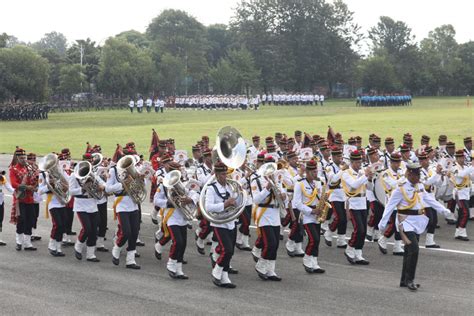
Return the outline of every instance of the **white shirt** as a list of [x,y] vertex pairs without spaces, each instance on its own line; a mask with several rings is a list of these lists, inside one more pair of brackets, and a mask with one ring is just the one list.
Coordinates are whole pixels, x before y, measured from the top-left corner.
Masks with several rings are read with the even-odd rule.
[[[467,166],[461,166],[457,162],[453,168],[453,171],[456,187],[453,194],[457,196],[459,200],[470,200],[471,178],[474,173],[474,166],[465,167]],[[459,186],[464,183],[468,184],[464,187]]]
[[[267,182],[264,178],[260,177],[254,177],[251,184],[253,200],[254,204],[257,206],[256,211],[257,225],[258,227],[265,226],[280,226],[280,209],[275,207],[261,207],[257,205],[261,204],[269,204],[275,206],[276,202],[274,198],[269,199],[270,197],[270,191],[266,189]],[[280,188],[281,192],[283,190]]]
[[149,97],[146,101],[146,105],[147,107],[151,107],[153,103],[151,99]]
[[[167,222],[168,226],[176,225],[177,226],[187,226],[188,222],[186,218],[184,217],[183,212],[178,209],[168,208],[168,199],[167,195],[168,189],[166,189],[161,182],[154,196],[154,205],[160,208],[164,209],[164,213],[163,218],[166,218],[169,214],[169,212],[174,212],[170,216]],[[194,205],[196,205],[199,199],[199,195],[194,191],[188,191],[187,194],[193,201]]]
[[[0,205],[4,203],[4,195],[3,191],[5,188],[8,192],[13,193],[14,191],[13,187],[11,186],[9,182],[5,182],[4,184],[0,184]],[[3,177],[6,177],[6,175],[3,175]]]
[[371,186],[365,174],[361,174],[355,171],[351,167],[344,171],[342,175],[342,180],[343,188],[345,184],[349,191],[361,190],[359,194],[363,196],[355,197],[347,197],[348,202],[350,210],[366,210],[367,207],[366,202],[366,185]]
[[143,107],[143,103],[144,103],[143,99],[139,99],[137,102],[137,107]]
[[[51,200],[48,205],[48,210],[55,208],[61,208],[66,206],[66,205],[60,202],[56,195],[51,193],[47,185],[48,177],[48,173],[46,172],[40,172],[39,177],[38,183],[39,183],[38,189],[38,193],[42,195],[43,194],[45,194],[49,192],[52,194]],[[67,179],[69,177],[65,176],[66,180]]]
[[[314,206],[318,204],[319,200],[319,195],[322,190],[322,185],[320,181],[311,181],[311,184],[305,177],[295,184],[292,204],[293,208],[300,210],[303,214],[303,224],[314,223],[318,223],[317,218],[316,220],[317,215],[312,213],[313,210],[314,209],[308,206]],[[307,195],[311,196],[314,192],[315,189],[317,191],[317,195],[309,205],[305,205],[311,200]],[[304,193],[302,192],[304,187]]]
[[[391,215],[395,209],[407,207],[410,203],[404,198],[404,192],[409,199],[413,199],[415,194],[418,194],[418,200],[411,210],[419,210],[430,206],[438,212],[446,215],[450,214],[450,211],[437,201],[435,199],[432,195],[427,193],[424,189],[421,183],[414,185],[407,181],[399,185],[392,194],[386,206],[381,220],[379,224],[379,229],[383,231],[386,227]],[[429,221],[428,217],[424,215],[402,215],[398,214],[396,218],[396,227],[399,232],[399,217],[401,218],[404,232],[415,232],[416,234],[420,234],[424,232]]]
[[134,107],[134,102],[132,99],[129,103],[129,107],[132,108]]
[[[86,195],[78,181],[73,175],[69,179],[69,191],[70,195],[75,196],[74,201],[73,212],[80,212],[93,213],[98,212],[96,199],[87,197],[85,198],[80,198],[76,196],[81,195]],[[98,182],[102,185],[105,183],[98,177]]]
[[339,188],[333,189],[329,189],[327,193],[330,193],[328,201],[332,202],[335,201],[339,202],[343,202],[346,200],[346,196],[341,186],[341,178],[343,171],[334,162],[330,162],[326,167],[326,175],[328,179],[328,186],[336,186]]
[[212,170],[213,169],[209,169],[203,162],[197,169],[197,177],[201,187],[202,188],[211,176]]
[[[122,196],[115,196],[114,206],[117,202],[116,209],[116,213],[123,212],[132,212],[138,209],[138,205],[127,195]],[[116,169],[117,168],[113,167],[109,169],[109,174],[106,185],[106,190],[105,188],[106,193],[115,193],[117,194],[123,191],[122,183],[118,181],[116,173]]]
[[[232,188],[228,183],[224,187],[216,181],[210,184],[207,189],[206,193],[206,197],[205,206],[207,211],[219,213],[220,212],[224,212],[224,203],[225,201],[223,197],[226,199],[231,196]],[[210,226],[217,227],[232,230],[235,228],[235,221],[231,221],[222,224],[218,224],[211,222]],[[215,192],[214,185],[217,190],[219,193]]]

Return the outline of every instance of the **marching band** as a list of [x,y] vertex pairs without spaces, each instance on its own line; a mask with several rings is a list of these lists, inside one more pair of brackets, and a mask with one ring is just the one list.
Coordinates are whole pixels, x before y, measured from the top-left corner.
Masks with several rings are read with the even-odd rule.
[[[420,286],[415,280],[420,235],[426,232],[425,247],[440,248],[434,239],[439,214],[444,215],[448,224],[455,225],[454,239],[468,242],[467,221],[474,218],[474,163],[471,137],[464,138],[464,148],[458,148],[443,135],[439,135],[437,148],[430,145],[430,137],[423,135],[419,148],[414,148],[412,135],[405,134],[401,145],[396,149],[393,138],[386,137],[381,149],[381,137],[371,134],[368,147],[362,148],[362,137],[350,137],[346,145],[341,135],[330,130],[327,138],[296,131],[293,138],[280,133],[265,138],[265,149],[260,144],[260,136],[254,135],[248,144],[234,127],[224,127],[218,132],[215,146],[209,146],[209,137],[204,136],[192,148],[192,157],[188,158],[186,151],[175,149],[174,140],[159,140],[154,129],[149,162],[137,154],[133,141],[123,147],[118,145],[113,158],[107,159],[102,155],[100,146],[88,146],[82,160],[73,164],[68,148],[46,155],[36,164],[36,156],[17,146],[9,171],[9,182],[4,172],[0,177],[0,234],[4,215],[3,188],[13,193],[13,203],[10,222],[16,224],[16,250],[35,251],[33,231],[39,214],[39,202],[46,196],[46,217],[51,216],[52,225],[48,249],[53,257],[64,257],[63,246],[73,246],[75,257],[81,261],[84,251],[88,262],[99,262],[94,251],[106,252],[107,210],[109,197],[113,195],[113,215],[117,222],[111,252],[113,265],[119,265],[121,252],[126,247],[125,267],[131,269],[141,269],[136,260],[140,255],[135,248],[140,245],[141,207],[147,196],[147,187],[151,187],[150,198],[153,204],[152,222],[159,227],[155,235],[154,255],[161,261],[164,246],[171,241],[167,266],[169,277],[184,281],[189,278],[183,271],[184,257],[187,246],[187,231],[195,220],[199,222],[195,235],[195,243],[198,253],[205,255],[205,246],[211,244],[211,281],[220,288],[236,288],[228,276],[239,272],[231,266],[235,248],[250,252],[254,259],[256,273],[261,280],[282,281],[275,269],[282,227],[289,225],[289,234],[285,246],[289,257],[300,257],[305,271],[310,274],[325,273],[318,262],[321,235],[327,247],[332,247],[334,238],[350,264],[368,265],[369,261],[362,255],[366,240],[376,242],[382,254],[387,254],[387,240],[394,236],[393,254],[403,256],[403,265],[400,286],[415,292]],[[73,217],[75,213],[82,229],[73,242],[75,232],[71,232]],[[250,238],[250,227],[253,220],[257,237],[252,245]],[[354,229],[347,243],[346,235],[348,221]],[[0,237],[0,246],[7,244]]]

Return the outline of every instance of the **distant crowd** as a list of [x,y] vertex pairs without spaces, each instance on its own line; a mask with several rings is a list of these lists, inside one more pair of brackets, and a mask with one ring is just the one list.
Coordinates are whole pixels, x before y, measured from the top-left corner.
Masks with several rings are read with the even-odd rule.
[[22,104],[10,103],[8,104],[0,104],[0,121],[8,121],[31,120],[39,120],[48,119],[48,114],[50,110],[50,106],[43,104],[37,104],[33,103],[29,104]]
[[412,98],[411,95],[358,95],[356,99],[356,106],[407,106],[411,105]]

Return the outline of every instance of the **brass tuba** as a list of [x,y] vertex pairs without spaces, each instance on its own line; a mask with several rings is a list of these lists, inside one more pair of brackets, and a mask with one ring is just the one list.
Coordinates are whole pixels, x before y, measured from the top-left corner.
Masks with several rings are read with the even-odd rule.
[[138,171],[135,165],[139,162],[131,155],[126,155],[120,159],[117,163],[117,176],[119,180],[122,184],[125,191],[136,204],[142,203],[146,198],[146,190],[144,181],[141,177],[141,175]]
[[93,172],[93,168],[91,164],[87,161],[81,161],[77,163],[74,169],[74,175],[81,185],[84,191],[91,197],[98,200],[102,199],[104,196],[104,191],[99,190],[100,183],[97,175]]
[[[220,129],[217,135],[216,142],[215,151],[217,154],[216,160],[219,159],[230,168],[237,169],[244,163],[247,151],[245,141],[238,130],[229,126],[227,126]],[[215,175],[212,175],[202,188],[199,200],[199,204],[201,213],[207,220],[216,224],[221,224],[233,221],[238,218],[245,208],[247,200],[247,193],[237,181],[227,178],[227,182],[232,188],[231,197],[236,199],[237,205],[225,208],[223,212],[211,212],[206,209],[205,205],[207,189],[210,184],[216,181]]]
[[168,201],[172,204],[175,209],[179,209],[182,213],[186,220],[191,221],[194,219],[197,212],[197,208],[193,205],[187,204],[185,205],[181,203],[180,198],[186,197],[188,191],[197,185],[199,187],[198,181],[191,179],[184,186],[181,180],[181,172],[178,170],[171,170],[163,179],[163,184],[167,189],[167,195]]
[[51,153],[42,158],[42,159],[39,163],[39,170],[43,172],[47,172],[50,180],[53,182],[51,184],[48,179],[44,179],[48,188],[56,197],[62,204],[67,204],[70,199],[68,188],[68,182],[62,173],[59,168],[58,159],[56,154]]

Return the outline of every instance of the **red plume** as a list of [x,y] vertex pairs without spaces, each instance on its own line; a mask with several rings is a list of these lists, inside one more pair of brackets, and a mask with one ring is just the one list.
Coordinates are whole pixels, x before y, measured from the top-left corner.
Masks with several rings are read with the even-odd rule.
[[328,126],[327,139],[328,145],[331,146],[334,144],[334,141],[336,137],[335,133],[331,126]]
[[112,161],[116,163],[117,163],[120,158],[124,155],[122,146],[119,144],[118,143],[114,154],[112,158]]
[[86,146],[87,145],[85,153],[91,153],[92,151],[92,147],[89,142],[86,142]]

